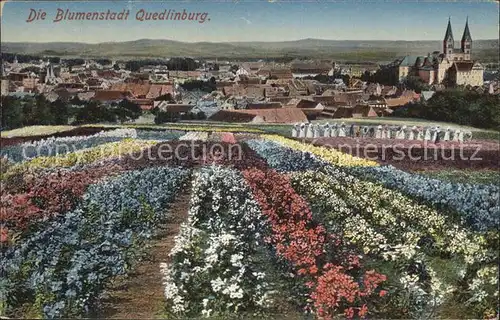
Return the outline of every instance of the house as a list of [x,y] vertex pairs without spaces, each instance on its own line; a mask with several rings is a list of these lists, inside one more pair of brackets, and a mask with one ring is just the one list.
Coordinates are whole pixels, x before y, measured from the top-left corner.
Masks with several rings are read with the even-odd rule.
[[285,66],[265,66],[263,67],[257,71],[257,75],[264,77],[278,79],[293,79],[293,75],[290,68]]
[[147,99],[141,98],[143,99],[131,99],[130,101],[136,104],[144,111],[148,111],[152,109],[153,109],[153,102],[155,102],[151,99]]
[[352,109],[351,116],[354,118],[375,117],[379,117],[377,113],[373,107],[369,105],[357,105],[353,108]]
[[259,102],[257,103],[248,103],[247,105],[247,109],[272,109],[281,108],[282,106],[283,105],[279,102]]
[[459,62],[454,62],[452,66],[449,70],[449,81],[455,85],[457,85],[483,86],[483,76],[484,68],[479,62],[475,61],[461,61]]
[[365,90],[365,92],[371,95],[376,96],[381,96],[382,94],[382,86],[378,83],[370,83]]
[[255,99],[259,99],[263,100],[265,97],[265,91],[266,85],[249,85],[235,84],[231,86],[223,88],[223,92],[226,97],[246,97]]
[[95,95],[90,99],[93,101],[97,101],[105,103],[118,102],[119,102],[125,99],[130,99],[134,98],[134,97],[130,91],[107,90],[102,90],[100,91],[96,91]]
[[404,106],[416,100],[412,97],[404,96],[399,96],[401,97],[391,98],[385,98],[384,100],[388,108],[395,108],[399,107]]
[[313,62],[303,61],[296,61],[291,63],[291,71],[294,78],[307,77],[314,77],[318,75],[323,74],[327,75],[330,70],[332,69],[332,65],[327,63],[314,61]]

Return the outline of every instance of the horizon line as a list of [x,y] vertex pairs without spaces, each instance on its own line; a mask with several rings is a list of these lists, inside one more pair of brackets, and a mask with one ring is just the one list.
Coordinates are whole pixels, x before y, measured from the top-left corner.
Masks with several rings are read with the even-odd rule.
[[[377,39],[334,39],[312,38],[302,38],[291,40],[271,41],[249,40],[225,41],[196,41],[194,42],[178,40],[174,40],[166,38],[139,38],[134,40],[114,41],[90,42],[66,41],[0,41],[0,44],[5,43],[37,43],[41,44],[54,43],[67,43],[90,44],[120,43],[139,41],[143,40],[158,41],[167,41],[185,43],[193,44],[202,43],[211,43],[216,44],[221,43],[225,43],[229,44],[234,43],[281,43],[302,41],[309,40],[332,41],[373,41],[400,42],[423,42],[444,41],[441,39],[433,39],[403,40]],[[499,40],[495,38],[486,38],[484,39],[474,39],[473,41],[495,40]],[[461,42],[457,40],[456,42]]]

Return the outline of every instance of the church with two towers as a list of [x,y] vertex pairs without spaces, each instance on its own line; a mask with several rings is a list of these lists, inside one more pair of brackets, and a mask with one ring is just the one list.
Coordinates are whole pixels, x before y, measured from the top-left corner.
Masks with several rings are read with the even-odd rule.
[[460,47],[456,47],[450,20],[449,19],[442,45],[442,52],[436,51],[426,56],[407,56],[397,60],[392,64],[395,69],[397,78],[401,83],[407,76],[416,76],[429,85],[438,84],[444,84],[448,86],[482,86],[484,69],[479,62],[472,59],[473,42],[467,19],[462,37],[460,43]]

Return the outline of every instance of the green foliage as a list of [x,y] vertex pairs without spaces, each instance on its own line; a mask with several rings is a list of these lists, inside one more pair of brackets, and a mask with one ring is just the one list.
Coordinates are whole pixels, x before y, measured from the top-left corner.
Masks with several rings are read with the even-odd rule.
[[199,90],[210,93],[216,90],[216,86],[215,81],[211,81],[193,80],[189,80],[191,81],[187,81],[182,84],[181,85],[182,88],[189,91],[195,90]]
[[91,101],[82,108],[77,110],[75,123],[78,124],[90,123],[107,122],[116,122],[116,115],[114,111],[109,108],[105,107],[101,105],[95,101]]
[[437,121],[451,122],[463,125],[467,125],[482,128],[499,130],[500,126],[500,108],[497,96],[480,94],[472,91],[460,90],[446,90],[448,91],[437,92],[430,100],[425,103],[418,103],[408,107],[397,109],[392,116],[401,117],[414,117]]
[[413,76],[409,76],[404,80],[403,85],[408,89],[413,90],[417,93],[422,93],[420,92],[424,91],[430,90],[430,85],[429,85],[422,81],[419,77]]
[[67,104],[60,100],[57,100],[51,103],[42,95],[37,95],[35,96],[29,96],[21,98],[9,96],[2,96],[1,101],[1,112],[2,118],[1,126],[2,130],[6,130],[33,125],[64,125],[68,123],[68,119],[69,113]]
[[2,61],[7,61],[5,62],[13,63],[13,62],[16,56],[17,58],[19,63],[28,63],[32,61],[37,61],[41,59],[41,57],[39,56],[22,54],[10,53],[2,52],[1,55]]
[[179,113],[166,111],[159,111],[159,110],[155,112],[155,118],[154,120],[155,124],[160,124],[168,122],[175,122],[179,121],[180,117]]
[[114,110],[116,114],[118,120],[123,123],[123,122],[138,119],[142,113],[142,111],[139,105],[130,101],[126,99],[125,99],[118,103],[118,104],[115,110]]
[[70,67],[75,66],[80,66],[84,64],[85,63],[84,59],[78,58],[74,58],[76,59],[64,59],[63,61],[66,65],[66,66]]
[[113,62],[111,60],[107,59],[96,59],[95,61],[100,64],[103,65],[109,65]]
[[23,115],[22,108],[21,99],[9,96],[1,96],[1,126],[2,130],[7,129],[17,128],[23,126]]
[[372,75],[367,71],[361,76],[361,80],[374,83],[378,83],[386,85],[395,85],[399,82],[395,73],[392,69],[387,67],[382,67],[384,68],[379,69],[376,73]]
[[51,124],[60,125],[64,125],[68,123],[69,112],[68,107],[66,103],[59,99],[55,100],[50,106],[50,110],[52,115],[53,115],[53,123]]
[[21,73],[25,73],[26,72],[30,73],[32,72],[36,74],[40,74],[41,70],[40,71],[40,67],[34,66],[31,66],[24,68],[20,70]]

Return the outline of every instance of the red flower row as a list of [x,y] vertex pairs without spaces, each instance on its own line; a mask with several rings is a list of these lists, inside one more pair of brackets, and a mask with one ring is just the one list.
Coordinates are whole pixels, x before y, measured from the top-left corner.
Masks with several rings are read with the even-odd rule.
[[[241,169],[251,167],[266,167],[265,162],[260,158],[245,144],[237,145],[231,145],[226,142],[222,142],[216,145],[219,149],[215,148],[212,142],[200,142],[192,147],[188,146],[179,149],[181,154],[163,160],[158,157],[160,147],[164,144],[168,144],[171,150],[175,150],[178,145],[186,142],[178,141],[168,141],[149,148],[150,152],[142,152],[138,158],[137,154],[124,156],[121,160],[113,160],[85,167],[81,170],[56,169],[54,172],[46,174],[35,173],[17,177],[10,182],[8,188],[2,188],[0,199],[0,242],[8,241],[8,234],[21,232],[25,230],[32,224],[71,210],[77,204],[89,185],[95,183],[106,176],[154,166],[180,165],[190,167],[205,164],[217,163],[225,165],[231,165]],[[233,133],[224,136],[227,140],[234,139]]]
[[37,174],[25,177],[24,192],[15,194],[2,193],[0,200],[1,210],[1,231],[3,241],[8,241],[7,234],[13,232],[21,232],[27,228],[33,223],[52,217],[72,209],[83,195],[89,185],[96,182],[104,177],[125,171],[124,167],[117,165],[104,164],[83,169],[71,171],[63,169],[47,174]]
[[[374,294],[380,283],[385,281],[386,277],[373,271],[362,271],[358,256],[354,255],[335,235],[329,235],[323,226],[315,223],[312,218],[312,213],[306,201],[294,191],[287,176],[271,170],[263,171],[256,169],[243,170],[244,176],[251,188],[255,198],[261,206],[263,213],[268,219],[271,225],[272,233],[268,240],[276,248],[277,254],[288,261],[294,266],[296,273],[304,277],[311,292],[310,296],[314,303],[314,307],[319,316],[329,319],[343,310],[345,315],[350,318],[356,316],[363,317],[367,314],[368,310],[364,297]],[[379,291],[380,296],[385,295],[386,291]]]

